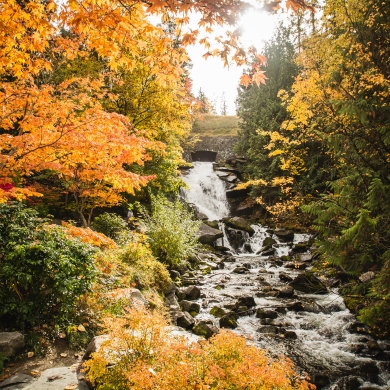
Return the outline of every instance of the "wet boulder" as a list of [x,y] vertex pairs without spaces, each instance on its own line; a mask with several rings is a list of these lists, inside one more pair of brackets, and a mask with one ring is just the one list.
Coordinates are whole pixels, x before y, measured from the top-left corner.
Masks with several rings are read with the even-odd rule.
[[243,266],[239,266],[239,267],[234,268],[232,272],[233,273],[242,274],[250,272],[249,269]]
[[227,314],[220,318],[219,323],[220,327],[223,328],[227,328],[234,329],[238,326],[237,323],[237,317],[236,313],[232,312],[227,313]]
[[278,335],[276,334],[282,335],[286,332],[285,329],[277,326],[271,325],[262,325],[256,330],[258,333],[274,335]]
[[247,188],[243,189],[233,189],[226,191],[226,195],[228,199],[235,199],[245,197],[249,194],[250,190],[250,188]]
[[244,297],[239,297],[237,302],[235,306],[237,308],[241,306],[245,306],[249,308],[256,306],[256,304],[254,298],[251,296],[242,296]]
[[305,272],[299,275],[291,282],[290,281],[290,286],[299,291],[307,293],[318,294],[326,294],[328,291],[324,283],[311,272]]
[[310,253],[302,253],[298,254],[299,263],[300,262],[311,262],[313,259],[313,255]]
[[208,339],[219,332],[218,328],[216,328],[210,320],[203,320],[196,322],[192,330],[193,333],[199,336],[206,337],[204,338]]
[[264,309],[260,308],[256,310],[256,317],[259,318],[265,318],[276,319],[278,315],[277,312],[274,311],[269,309]]
[[248,233],[242,230],[233,229],[228,227],[225,230],[227,236],[230,244],[234,249],[238,249],[244,245],[246,241],[248,234]]
[[220,318],[226,315],[226,311],[223,309],[217,306],[215,306],[210,310],[210,314],[211,314],[216,317]]
[[280,298],[289,298],[293,297],[294,293],[294,288],[290,286],[285,286],[287,287],[283,287],[279,289],[278,290],[278,295],[276,295]]
[[298,338],[296,333],[293,331],[292,331],[289,330],[284,333],[284,338],[287,339],[293,340]]
[[274,232],[275,235],[280,239],[286,242],[288,241],[292,241],[294,237],[294,232],[290,230],[282,229],[276,229]]
[[225,224],[230,227],[234,229],[241,230],[248,232],[251,237],[255,232],[254,230],[243,217],[234,217],[232,218],[228,218],[224,219]]
[[212,245],[218,238],[222,238],[223,236],[223,232],[218,229],[215,229],[211,227],[204,223],[201,223],[199,230],[197,234],[199,243],[208,244]]
[[191,301],[183,300],[179,302],[179,303],[181,310],[189,313],[193,316],[197,316],[195,315],[198,314],[200,310],[200,306],[198,303]]
[[252,314],[253,314],[253,309],[250,309],[246,306],[239,306],[237,309],[237,315],[240,316],[246,316]]
[[299,253],[303,253],[308,251],[310,248],[310,244],[307,242],[303,243],[299,243],[294,245],[293,246],[291,250],[291,254]]
[[263,242],[263,247],[267,247],[268,248],[273,247],[271,246],[277,243],[276,240],[275,240],[271,237],[266,237]]
[[279,275],[279,279],[282,281],[286,282],[290,282],[294,279],[292,277],[285,273],[281,272]]
[[200,296],[201,292],[199,288],[195,286],[188,286],[187,288],[181,289],[180,288],[180,293],[182,297],[182,299],[191,300],[196,300],[200,298]]
[[290,262],[292,263],[287,263],[285,266],[285,268],[290,269],[302,270],[306,269],[308,265],[306,263],[298,262]]
[[328,375],[317,373],[312,376],[312,381],[319,390],[329,385],[330,383],[330,379]]
[[263,247],[265,248],[261,248],[258,252],[257,250],[256,254],[264,256],[270,256],[274,255],[275,251],[275,248],[270,247],[272,248]]
[[335,387],[334,385],[334,390],[354,390],[359,389],[362,384],[363,386],[364,380],[358,376],[354,376],[350,375],[350,376],[340,378],[336,383]]
[[176,321],[178,326],[179,326],[185,329],[190,329],[194,326],[195,322],[194,318],[191,315],[191,314],[185,311],[178,315]]

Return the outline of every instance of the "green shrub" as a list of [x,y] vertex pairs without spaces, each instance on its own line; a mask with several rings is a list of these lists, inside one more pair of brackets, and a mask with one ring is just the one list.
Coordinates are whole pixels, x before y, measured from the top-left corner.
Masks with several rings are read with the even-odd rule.
[[179,201],[171,202],[162,197],[152,197],[152,212],[151,216],[147,218],[147,233],[150,239],[150,246],[154,255],[165,264],[172,266],[181,262],[190,256],[198,246],[197,239],[195,235],[199,228],[200,222],[192,220],[192,213],[187,209],[186,205]]
[[91,228],[96,231],[103,234],[112,239],[118,244],[122,244],[128,241],[129,234],[129,230],[125,221],[121,217],[116,214],[106,212],[96,217],[91,224]]
[[62,321],[73,312],[76,299],[91,288],[92,282],[95,276],[94,255],[97,249],[76,239],[70,239],[65,235],[64,228],[59,226],[47,225],[45,220],[38,218],[36,211],[27,207],[20,203],[0,204],[0,323],[4,326],[22,328],[27,325],[33,325],[41,321]]

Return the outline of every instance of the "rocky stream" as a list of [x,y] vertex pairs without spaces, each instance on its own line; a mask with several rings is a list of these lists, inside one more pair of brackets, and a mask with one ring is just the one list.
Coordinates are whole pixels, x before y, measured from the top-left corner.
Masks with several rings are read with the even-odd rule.
[[211,162],[197,162],[184,178],[190,187],[185,196],[187,201],[194,204],[205,222],[200,229],[204,242],[213,244],[220,252],[199,255],[200,265],[198,270],[187,270],[179,276],[182,284],[180,288],[173,287],[166,295],[166,302],[178,324],[177,332],[188,332],[209,337],[222,327],[229,328],[245,337],[260,348],[265,349],[273,356],[286,355],[294,362],[298,370],[309,374],[313,383],[320,389],[345,390],[358,390],[390,389],[390,342],[386,340],[376,340],[370,334],[368,329],[356,319],[346,307],[338,291],[341,280],[319,277],[311,271],[314,251],[308,234],[299,234],[281,229],[275,230],[259,225],[248,225],[244,218],[238,217],[222,220],[230,214],[225,192],[232,187],[233,174],[221,168],[214,170]]

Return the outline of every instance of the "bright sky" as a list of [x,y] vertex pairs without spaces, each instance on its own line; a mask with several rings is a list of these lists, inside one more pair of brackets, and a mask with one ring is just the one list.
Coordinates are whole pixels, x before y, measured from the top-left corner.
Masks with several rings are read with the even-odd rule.
[[[236,111],[235,102],[237,95],[237,87],[244,68],[239,68],[233,64],[228,68],[224,68],[221,59],[210,57],[206,60],[201,57],[207,51],[202,45],[186,47],[194,67],[190,71],[190,76],[193,81],[193,92],[196,96],[200,88],[211,101],[214,104],[218,114],[220,114],[222,95],[224,91],[229,115],[235,115]],[[255,46],[260,53],[263,42],[271,38],[278,23],[284,15],[273,15],[263,11],[251,11],[244,15],[241,19],[239,28],[242,30],[242,41],[246,47]]]

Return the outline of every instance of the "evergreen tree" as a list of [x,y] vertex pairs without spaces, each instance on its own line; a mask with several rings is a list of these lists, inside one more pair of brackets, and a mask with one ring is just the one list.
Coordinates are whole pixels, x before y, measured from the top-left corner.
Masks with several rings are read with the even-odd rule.
[[[294,62],[295,54],[294,47],[290,39],[290,30],[280,25],[275,35],[266,45],[264,51],[268,63],[265,69],[268,79],[266,85],[251,85],[247,87],[240,86],[238,91],[237,106],[237,114],[240,119],[239,141],[236,148],[238,153],[247,157],[248,161],[241,169],[246,178],[250,180],[262,179],[269,182],[273,177],[284,175],[279,167],[280,163],[278,156],[268,157],[269,151],[264,148],[269,142],[269,137],[262,134],[262,131],[269,131],[278,130],[281,124],[287,117],[287,113],[278,94],[281,89],[290,90],[291,86],[298,71],[297,66]],[[271,190],[262,188],[268,193],[262,195],[269,197],[275,195]]]

